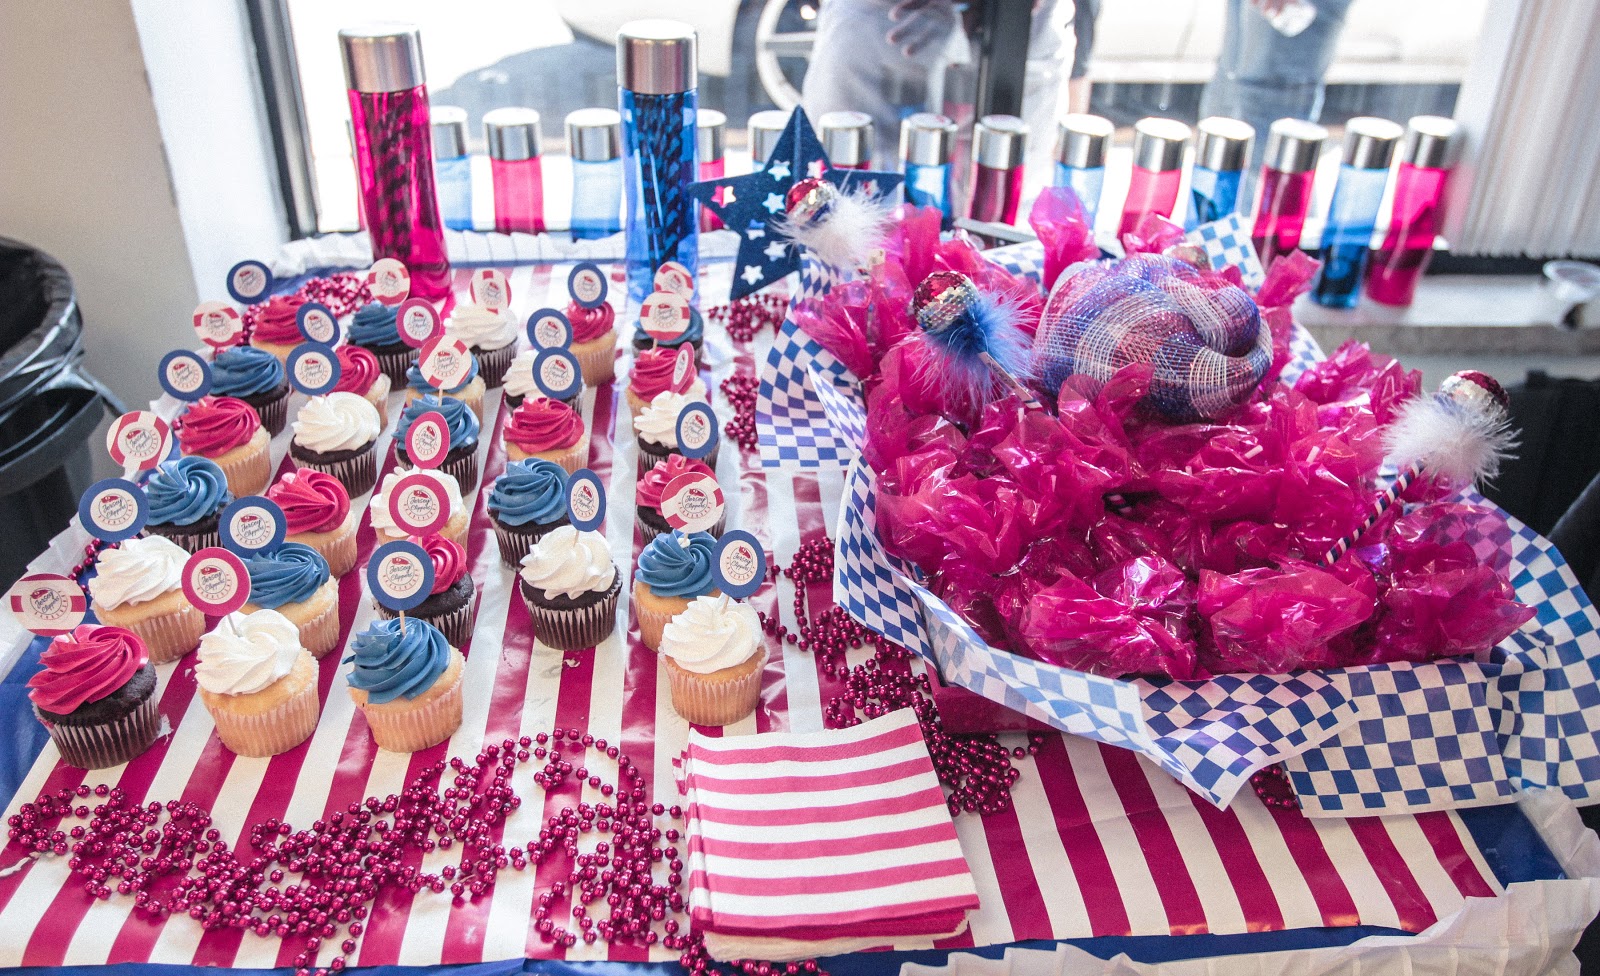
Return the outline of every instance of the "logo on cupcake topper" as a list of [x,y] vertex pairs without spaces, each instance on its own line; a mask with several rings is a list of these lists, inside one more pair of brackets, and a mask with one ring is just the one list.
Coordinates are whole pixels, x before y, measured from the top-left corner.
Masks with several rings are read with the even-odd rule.
[[598,265],[592,262],[583,262],[576,265],[568,277],[568,290],[574,300],[582,307],[591,309],[597,308],[606,302],[609,286],[604,273]]
[[423,347],[419,353],[418,368],[424,380],[437,390],[454,390],[466,383],[474,365],[474,360],[468,347],[462,340],[441,335]]
[[396,325],[402,342],[411,347],[419,349],[443,333],[442,322],[437,311],[429,301],[418,298],[407,300],[400,304],[396,314]]
[[193,554],[186,562],[182,572],[182,589],[189,601],[207,616],[222,617],[241,609],[250,597],[250,581],[247,569],[239,555],[220,547],[205,547]]
[[658,291],[651,294],[641,306],[640,321],[642,329],[659,343],[668,343],[681,337],[689,327],[690,315],[688,300],[683,296],[674,292]]
[[693,402],[684,406],[677,419],[675,429],[678,452],[691,459],[702,459],[713,453],[716,447],[716,420],[711,408],[705,403]]
[[296,327],[305,340],[331,346],[337,345],[343,336],[339,323],[329,306],[319,302],[305,302],[296,312]]
[[188,350],[178,349],[170,352],[163,357],[158,368],[158,379],[165,392],[177,399],[192,402],[200,399],[209,393],[213,380],[210,364],[198,354]]
[[283,511],[277,503],[263,496],[245,496],[235,500],[223,509],[219,522],[219,535],[223,546],[243,557],[275,551],[285,540],[287,524]]
[[724,495],[715,478],[703,473],[690,472],[679,476],[667,484],[662,494],[661,512],[671,527],[688,532],[710,531],[722,518],[725,505]]
[[711,568],[714,580],[719,590],[735,599],[745,599],[754,594],[763,584],[767,575],[767,561],[763,547],[754,535],[744,530],[730,530],[720,537],[713,549]]
[[389,514],[397,528],[410,535],[423,536],[439,531],[448,523],[451,515],[447,496],[439,482],[429,475],[417,472],[400,479],[391,490],[386,500]]
[[552,308],[543,308],[529,316],[526,329],[529,340],[535,349],[565,349],[570,346],[572,339],[572,329],[569,319],[561,312]]
[[394,258],[384,258],[375,262],[366,277],[366,283],[374,299],[382,304],[393,307],[405,302],[410,290],[410,277],[409,272],[403,263]]
[[579,393],[583,385],[581,366],[573,355],[565,349],[548,348],[539,352],[534,360],[533,377],[536,385],[543,395],[553,400],[567,400]]
[[236,344],[243,336],[244,324],[238,309],[219,301],[205,301],[197,305],[192,315],[192,325],[200,340],[213,348],[220,349]]
[[414,466],[426,469],[434,469],[442,465],[451,448],[449,428],[446,419],[440,411],[430,410],[415,418],[407,432],[405,439],[406,456]]
[[414,608],[426,600],[431,592],[434,576],[432,561],[421,546],[413,542],[402,540],[387,543],[374,550],[367,564],[367,582],[375,600],[388,609],[401,612]]
[[592,469],[583,468],[570,476],[567,486],[567,513],[570,524],[580,531],[595,531],[604,521],[607,504],[604,486],[600,478]]
[[295,389],[309,396],[318,396],[332,391],[337,385],[342,373],[342,365],[333,347],[320,343],[307,341],[297,346],[290,352],[287,362],[288,379]]
[[124,468],[125,473],[130,476],[135,472],[152,470],[165,459],[171,447],[171,427],[167,421],[150,411],[134,411],[122,415],[113,423],[107,433],[107,449],[112,459]]
[[83,591],[72,578],[56,574],[33,574],[18,580],[7,592],[6,603],[23,628],[39,636],[53,637],[68,633],[84,621],[89,603]]
[[266,264],[257,260],[244,260],[234,265],[228,272],[226,283],[227,292],[237,301],[244,304],[255,304],[264,300],[270,293],[274,279]]
[[484,268],[473,272],[469,282],[469,292],[473,303],[491,311],[498,312],[506,310],[511,305],[511,293],[508,279],[501,270],[490,268]]
[[659,267],[654,277],[654,288],[659,292],[670,292],[681,296],[686,300],[692,298],[695,284],[693,276],[683,264],[673,261],[667,261]]
[[116,543],[137,535],[145,526],[148,515],[148,504],[143,490],[131,481],[119,478],[111,478],[95,483],[81,497],[78,512],[81,524],[90,534],[108,543]]

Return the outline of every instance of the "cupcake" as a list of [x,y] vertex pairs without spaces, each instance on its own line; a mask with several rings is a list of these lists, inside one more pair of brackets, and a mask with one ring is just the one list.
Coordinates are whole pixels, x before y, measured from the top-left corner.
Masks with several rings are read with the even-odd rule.
[[652,650],[659,649],[664,627],[698,597],[718,594],[712,575],[713,549],[717,541],[707,533],[686,534],[676,531],[657,537],[646,546],[639,557],[632,593],[638,616],[641,641]]
[[352,317],[348,337],[350,344],[364,348],[373,354],[380,368],[392,385],[397,386],[405,381],[407,369],[415,360],[417,351],[405,343],[399,335],[395,308],[376,302],[370,302],[356,311]]
[[[681,412],[689,404],[706,402],[701,390],[697,388],[685,393],[664,391],[656,395],[647,407],[634,413],[633,421],[639,452],[639,471],[642,475],[668,457],[678,455],[677,424]],[[709,459],[714,468],[719,439],[715,425],[712,425]]]
[[356,534],[361,514],[351,506],[348,491],[333,475],[309,469],[286,472],[279,480],[267,489],[266,496],[283,510],[286,523],[286,541],[310,546],[325,558],[334,577],[341,577],[355,567],[357,555]]
[[519,592],[532,617],[536,639],[556,650],[573,650],[592,647],[609,637],[615,626],[615,612],[622,580],[611,559],[605,538],[596,531],[581,532],[569,524],[553,529],[536,542],[521,563]]
[[[515,408],[527,398],[537,399],[546,398],[534,379],[534,364],[538,354],[538,350],[524,350],[515,356],[503,379],[504,404],[509,408]],[[580,387],[577,393],[561,401],[576,411],[580,410],[584,387]],[[587,383],[587,371],[584,377]]]
[[37,719],[44,725],[66,764],[87,770],[120,765],[143,753],[160,734],[161,717],[156,702],[157,676],[144,643],[136,633],[116,626],[82,625],[52,640],[41,656],[42,669],[29,680],[29,694]]
[[281,363],[286,363],[290,351],[304,340],[298,328],[298,312],[305,300],[293,295],[279,295],[271,298],[256,310],[250,338],[250,345],[274,355]]
[[242,608],[246,614],[260,610],[274,610],[294,624],[298,631],[298,643],[318,659],[337,646],[340,631],[338,583],[333,579],[329,564],[315,549],[300,543],[286,542],[273,552],[255,554],[243,559],[251,586],[248,602]]
[[406,379],[407,385],[406,402],[425,396],[438,397],[443,396],[460,400],[465,403],[481,423],[483,415],[483,400],[486,390],[486,385],[475,358],[466,379],[454,388],[442,391],[434,387],[423,377],[420,367],[414,364],[407,370]]
[[567,471],[554,462],[534,458],[509,463],[494,483],[487,502],[487,507],[496,532],[502,561],[506,566],[517,567],[534,544],[554,527],[569,524],[566,507]]
[[377,410],[364,398],[354,393],[334,392],[310,398],[301,408],[293,424],[294,432],[289,451],[298,466],[331,474],[341,482],[353,498],[370,491],[376,481],[378,464],[376,442],[382,428]]
[[635,357],[627,390],[627,399],[634,412],[642,411],[661,392],[687,393],[692,390],[704,390],[704,386],[695,370],[689,370],[677,384],[672,383],[676,360],[676,352],[669,348],[641,350]]
[[449,397],[425,396],[414,400],[407,401],[397,421],[393,441],[396,457],[400,464],[411,467],[412,462],[407,451],[407,437],[414,422],[425,413],[437,410],[444,418],[449,432],[450,448],[439,468],[453,476],[462,489],[469,492],[477,487],[479,479],[477,455],[481,427],[478,419],[462,401]]
[[690,307],[690,320],[688,326],[683,334],[672,340],[664,342],[649,335],[640,324],[635,326],[632,344],[636,350],[645,350],[653,348],[665,348],[675,352],[678,346],[688,342],[695,349],[698,362],[703,345],[704,320],[698,308]]
[[193,554],[203,548],[219,545],[219,523],[221,510],[233,500],[224,471],[207,457],[190,456],[163,462],[151,472],[144,485],[148,507],[148,518],[144,534],[165,536]]
[[376,357],[371,351],[360,346],[345,345],[337,348],[336,352],[341,368],[340,377],[332,392],[354,393],[361,396],[374,406],[378,413],[380,428],[388,427],[387,402],[392,387],[389,377],[382,372]]
[[271,757],[294,748],[312,735],[319,720],[318,670],[312,655],[301,645],[296,625],[279,612],[265,608],[252,613],[229,615],[201,640],[195,672],[201,700],[212,717],[220,741],[237,755],[248,757]]
[[438,481],[446,497],[450,513],[449,521],[439,533],[465,549],[468,545],[469,513],[463,501],[459,486],[453,476],[436,470],[396,468],[387,475],[372,498],[369,510],[371,522],[378,537],[378,544],[407,539],[409,533],[395,525],[390,514],[387,499],[390,492],[400,479],[416,473],[421,473]]
[[[665,487],[684,474],[693,473],[715,478],[715,472],[702,461],[674,454],[667,457],[639,477],[636,493],[637,511],[636,521],[647,544],[659,536],[674,530],[661,511]],[[720,537],[724,529],[726,515],[709,531],[713,537]]]
[[271,479],[270,438],[253,408],[238,398],[208,396],[190,405],[176,423],[178,439],[183,454],[210,458],[224,473],[229,491],[236,496],[261,494]]
[[445,326],[445,334],[466,344],[477,361],[482,379],[487,388],[499,387],[515,353],[516,340],[520,331],[516,322],[507,311],[494,311],[479,305],[468,303],[457,305]]
[[203,613],[191,604],[182,588],[182,572],[190,554],[164,537],[154,536],[125,540],[116,547],[103,550],[97,559],[97,573],[88,585],[92,608],[99,622],[136,633],[154,664],[176,661],[195,649],[206,626]]
[[659,650],[668,679],[673,708],[686,720],[697,725],[720,726],[731,724],[753,714],[759,702],[762,672],[768,656],[761,640],[762,632],[757,614],[746,604],[720,596],[702,596],[695,599],[663,628]]
[[463,655],[449,644],[441,632],[423,620],[376,620],[353,638],[345,662],[354,664],[348,678],[352,700],[362,712],[379,748],[399,752],[414,752],[447,740],[460,726],[463,714],[462,693]]
[[270,437],[283,432],[287,421],[287,404],[290,388],[283,363],[270,352],[249,346],[239,346],[219,351],[212,362],[213,380],[211,395],[221,397],[235,397],[249,404],[257,412]]
[[573,300],[565,311],[573,332],[570,351],[579,362],[586,386],[596,386],[614,381],[615,376],[615,356],[617,340],[614,325],[615,311],[608,302],[593,308],[587,308]]
[[582,468],[588,455],[588,445],[581,418],[570,407],[560,402],[542,398],[526,400],[513,411],[503,430],[507,461],[517,461],[533,458],[553,461],[570,473]]
[[[469,573],[466,553],[463,547],[448,539],[434,534],[414,541],[420,544],[431,560],[434,571],[433,585],[428,598],[405,614],[408,618],[426,621],[438,629],[452,646],[460,648],[470,641],[475,617],[475,585]],[[381,620],[398,617],[397,612],[375,601],[374,605]]]

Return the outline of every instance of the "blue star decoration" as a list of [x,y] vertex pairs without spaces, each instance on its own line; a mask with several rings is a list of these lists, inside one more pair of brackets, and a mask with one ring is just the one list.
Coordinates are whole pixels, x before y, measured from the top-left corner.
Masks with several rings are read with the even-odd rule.
[[[794,183],[809,176],[821,177],[846,192],[862,190],[881,200],[890,197],[904,181],[899,173],[833,168],[803,109],[795,108],[773,151],[764,171],[690,184],[689,194],[741,236],[730,299],[738,300],[800,269],[799,248],[773,228],[786,217],[785,200]],[[719,189],[732,188],[731,199],[717,203]]]

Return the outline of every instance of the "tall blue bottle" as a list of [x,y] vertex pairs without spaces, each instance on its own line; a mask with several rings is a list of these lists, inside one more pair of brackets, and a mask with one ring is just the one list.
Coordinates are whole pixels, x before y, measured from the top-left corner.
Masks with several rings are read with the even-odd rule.
[[1321,306],[1350,309],[1357,305],[1376,222],[1389,175],[1394,152],[1405,130],[1393,121],[1360,116],[1347,122],[1342,162],[1322,237],[1322,245],[1317,255],[1324,264],[1321,276],[1310,295]]
[[471,158],[467,150],[466,136],[468,116],[465,110],[458,107],[441,105],[430,108],[430,120],[436,191],[438,196],[440,215],[447,229],[468,230],[473,229]]
[[904,185],[907,202],[920,206],[934,207],[942,212],[947,223],[952,216],[951,158],[957,125],[945,116],[933,113],[916,113],[902,120],[899,153],[905,177]]
[[617,37],[617,70],[622,121],[628,282],[630,299],[640,303],[652,291],[655,271],[666,261],[676,261],[693,273],[697,270],[697,224],[695,208],[687,187],[698,179],[696,115],[697,99],[696,34],[690,25],[668,20],[641,20],[624,24]]
[[1105,176],[1105,162],[1114,132],[1114,125],[1103,117],[1084,114],[1071,114],[1059,121],[1054,185],[1071,188],[1084,207],[1092,227],[1095,221],[1101,200]]
[[1249,163],[1255,133],[1253,127],[1239,120],[1223,117],[1210,117],[1199,122],[1195,161],[1191,171],[1190,196],[1185,223],[1186,230],[1229,216],[1239,210],[1243,177]]

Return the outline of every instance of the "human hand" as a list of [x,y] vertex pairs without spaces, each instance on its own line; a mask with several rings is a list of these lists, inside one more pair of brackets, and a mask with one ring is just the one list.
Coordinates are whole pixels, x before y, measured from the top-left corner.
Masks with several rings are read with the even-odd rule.
[[956,22],[955,4],[950,0],[901,0],[890,9],[889,18],[894,25],[885,36],[885,40],[907,58],[912,58],[945,41],[949,36]]

